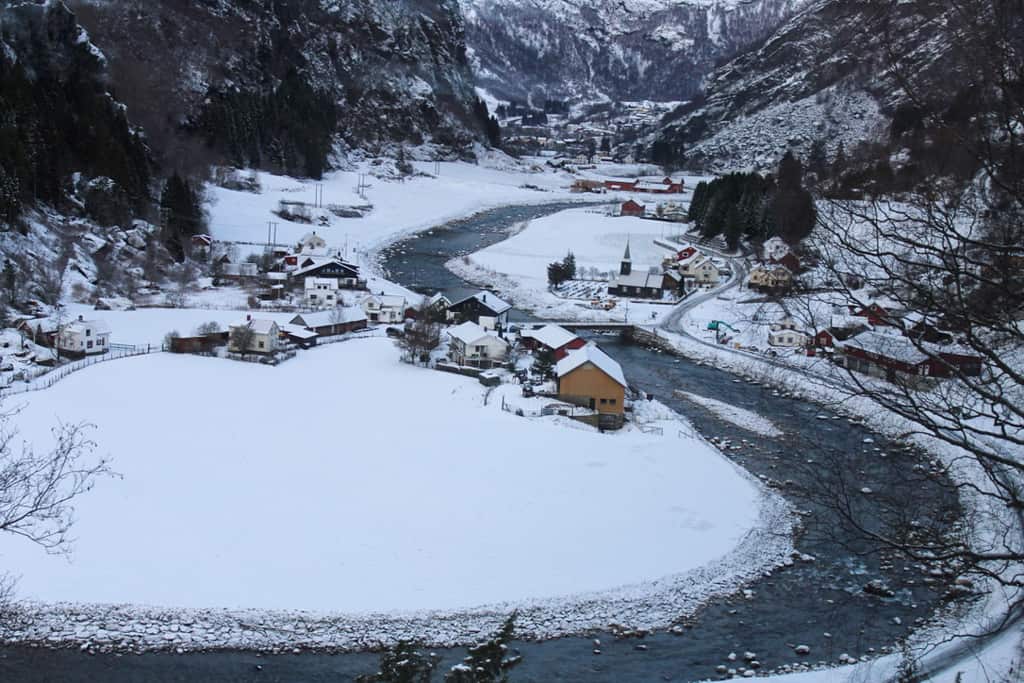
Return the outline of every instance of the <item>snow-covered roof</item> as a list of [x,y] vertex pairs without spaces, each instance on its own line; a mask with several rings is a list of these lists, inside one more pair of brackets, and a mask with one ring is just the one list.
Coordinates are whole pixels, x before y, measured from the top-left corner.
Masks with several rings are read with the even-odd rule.
[[291,277],[300,277],[307,272],[315,270],[323,266],[333,262],[358,272],[358,267],[343,260],[337,257],[319,256],[307,256],[305,258],[312,262],[310,264],[299,268],[291,272]]
[[641,271],[633,271],[627,275],[617,275],[612,286],[648,287],[661,288],[663,273],[652,273]]
[[76,332],[80,332],[84,333],[87,328],[92,330],[96,334],[108,334],[110,331],[109,325],[104,321],[100,320],[74,320],[63,327],[64,331]]
[[271,334],[276,325],[275,321],[267,319],[250,319],[240,321],[231,326],[232,328],[248,326],[255,334]]
[[475,299],[499,315],[511,309],[511,305],[490,292],[482,291],[475,293],[451,304],[455,306],[471,299]]
[[620,364],[605,353],[592,343],[588,344],[580,349],[570,351],[568,355],[556,364],[555,370],[558,377],[562,377],[587,363],[591,363],[622,386],[626,387],[627,383]]
[[306,277],[304,283],[305,289],[316,289],[321,288],[338,289],[338,279],[330,278]]
[[288,324],[281,324],[280,328],[285,334],[303,340],[315,338],[319,335],[315,332],[307,329],[298,325]]
[[406,300],[403,296],[395,295],[370,295],[363,300],[364,304],[373,301],[377,302],[382,307],[397,307],[404,308],[406,305]]
[[308,327],[324,327],[337,324],[343,324],[366,319],[365,313],[359,307],[343,307],[334,309],[301,314],[292,319],[291,324],[304,324]]
[[641,180],[636,183],[636,189],[644,189],[661,190],[666,191],[671,189],[671,185],[659,181]]
[[929,355],[925,353],[908,338],[869,330],[855,336],[843,342],[837,342],[837,346],[844,348],[856,348],[864,351],[911,364],[918,364],[928,359]]
[[706,255],[696,250],[695,252],[687,256],[678,259],[677,265],[682,268],[691,266],[692,265],[698,265],[707,259]]
[[470,320],[448,330],[449,336],[462,342],[467,345],[472,345],[487,336],[493,340],[500,341],[503,345],[508,343],[495,335],[490,333],[482,327]]
[[538,329],[524,331],[521,336],[533,339],[547,347],[553,349],[558,349],[576,339],[576,335],[557,325],[550,324]]
[[437,292],[428,299],[428,303],[431,305],[435,305],[440,302],[451,303],[450,299],[442,292]]

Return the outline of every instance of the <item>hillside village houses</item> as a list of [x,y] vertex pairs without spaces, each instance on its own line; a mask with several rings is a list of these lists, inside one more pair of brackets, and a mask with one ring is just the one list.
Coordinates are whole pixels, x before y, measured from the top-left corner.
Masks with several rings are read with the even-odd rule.
[[719,284],[720,276],[718,266],[707,256],[697,250],[693,253],[679,259],[676,264],[676,269],[682,277],[688,291],[700,286],[709,287]]
[[374,323],[400,323],[404,321],[407,308],[407,303],[405,297],[398,295],[386,295],[382,293],[378,295],[371,295],[363,299],[361,306],[369,322]]
[[[247,315],[245,319],[229,327],[229,338],[228,351],[234,353],[250,353],[269,354],[275,352],[280,347],[280,329],[276,322],[266,319],[254,319],[251,315]],[[238,343],[239,335],[235,332],[239,328],[247,328],[250,332],[246,348],[239,348]]]
[[59,352],[63,355],[72,357],[102,354],[109,350],[110,329],[105,322],[98,320],[85,320],[81,315],[77,319],[60,327],[56,339],[56,344]]
[[461,366],[468,366],[478,368],[491,368],[503,364],[507,359],[509,344],[494,333],[471,321],[466,321],[448,330],[449,342],[448,356],[451,361]]
[[808,345],[811,336],[797,329],[797,323],[791,318],[787,316],[771,324],[768,339],[769,346],[792,348],[802,348]]
[[788,291],[793,286],[793,272],[783,265],[759,265],[751,270],[747,279],[747,286],[752,289],[768,293],[777,293]]
[[598,426],[604,428],[620,428],[624,420],[624,407],[627,384],[622,368],[618,363],[592,343],[571,351],[555,365],[559,400],[592,409],[598,413]]

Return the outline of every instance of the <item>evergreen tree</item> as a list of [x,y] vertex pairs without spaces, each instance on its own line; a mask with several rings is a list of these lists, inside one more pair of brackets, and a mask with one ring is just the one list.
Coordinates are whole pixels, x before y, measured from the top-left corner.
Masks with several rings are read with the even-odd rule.
[[202,211],[198,195],[188,181],[175,172],[167,181],[161,194],[160,208],[163,225],[163,240],[168,249],[179,261],[183,259],[191,237],[201,233],[203,225]]
[[380,657],[379,670],[374,674],[356,676],[355,683],[429,683],[440,660],[439,656],[433,653],[423,654],[417,645],[409,641],[400,641],[394,648],[386,650]]
[[562,269],[566,280],[573,279],[576,277],[576,261],[574,255],[570,250],[562,262]]
[[546,379],[551,376],[555,362],[553,354],[547,347],[542,347],[535,355],[534,361],[532,365],[532,371],[534,375]]
[[688,210],[687,220],[695,223],[702,219],[707,207],[709,196],[709,184],[705,181],[700,181],[695,188],[691,200]]
[[611,139],[606,135],[602,137],[600,145],[600,149],[602,153],[609,154],[611,151]]
[[16,271],[13,263],[8,258],[5,262],[3,270],[3,285],[8,304],[13,304],[16,299],[16,292],[17,280]]
[[509,672],[521,663],[522,657],[518,654],[510,655],[508,645],[513,636],[515,614],[512,614],[493,637],[468,649],[468,655],[461,664],[452,667],[445,677],[445,683],[504,683],[508,681]]

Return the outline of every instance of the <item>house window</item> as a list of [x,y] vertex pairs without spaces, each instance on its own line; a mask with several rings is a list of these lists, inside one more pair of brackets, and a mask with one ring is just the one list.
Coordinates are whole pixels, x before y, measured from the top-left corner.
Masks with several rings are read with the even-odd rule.
[[608,399],[609,404],[613,406],[616,405],[617,401],[617,399],[611,398],[613,399]]
[[86,328],[86,335],[87,337],[91,336],[91,329]]
[[609,399],[603,398],[600,399],[600,404],[603,405],[607,405]]
[[91,340],[87,342],[87,348],[91,349],[92,347],[93,349],[93,343]]
[[258,348],[263,349],[264,347],[264,343],[263,341],[259,341],[258,344]]
[[103,346],[105,344],[105,340],[103,338],[99,338],[96,343],[98,347],[99,346]]

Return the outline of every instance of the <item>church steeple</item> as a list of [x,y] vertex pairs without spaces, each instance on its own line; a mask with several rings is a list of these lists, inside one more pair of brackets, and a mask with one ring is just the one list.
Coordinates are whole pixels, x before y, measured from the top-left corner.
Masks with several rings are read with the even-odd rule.
[[629,275],[631,272],[631,257],[630,252],[629,241],[627,238],[627,243],[624,254],[623,259],[620,266],[620,275]]

